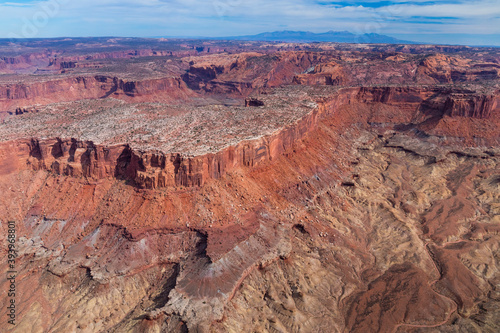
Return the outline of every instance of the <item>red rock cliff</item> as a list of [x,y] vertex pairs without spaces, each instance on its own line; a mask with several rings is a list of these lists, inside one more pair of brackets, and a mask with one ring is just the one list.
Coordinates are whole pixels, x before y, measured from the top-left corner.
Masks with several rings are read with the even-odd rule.
[[[40,141],[33,139],[29,141],[18,141],[16,150],[27,159],[27,163],[35,170],[44,169],[57,174],[94,179],[113,177],[125,179],[142,188],[150,188],[180,186],[190,187],[203,185],[208,179],[217,179],[229,171],[241,167],[253,167],[287,153],[297,141],[301,140],[324,119],[334,117],[339,124],[360,123],[408,124],[417,121],[423,122],[438,115],[443,116],[488,119],[499,112],[497,97],[471,94],[449,95],[444,93],[441,97],[435,89],[402,88],[386,87],[388,88],[354,88],[344,89],[331,97],[318,101],[318,107],[295,123],[286,127],[271,135],[248,141],[244,141],[215,153],[191,157],[176,153],[148,152],[135,151],[126,145],[104,147],[88,142],[55,139]],[[121,89],[132,95],[136,90],[147,91],[148,85]],[[487,136],[486,132],[478,135]]]
[[147,101],[162,100],[170,100],[183,97],[192,94],[181,79],[177,78],[165,78],[141,80],[126,80],[115,77],[103,76],[98,75],[87,77],[70,77],[62,79],[29,83],[17,83],[0,85],[0,110],[13,110],[17,107],[22,107],[34,104],[46,104],[58,102],[72,101],[84,99],[91,99],[102,98],[110,96],[125,99],[129,97],[138,97],[142,96],[147,97]]

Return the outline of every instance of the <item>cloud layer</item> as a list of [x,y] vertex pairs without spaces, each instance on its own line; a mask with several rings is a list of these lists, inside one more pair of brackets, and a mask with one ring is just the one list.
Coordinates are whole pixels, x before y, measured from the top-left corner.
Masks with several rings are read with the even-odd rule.
[[402,36],[406,34],[422,39],[435,39],[440,36],[468,34],[468,44],[477,35],[479,40],[489,34],[492,45],[500,45],[500,0],[446,0],[438,1],[416,0],[375,1],[371,0],[357,1],[277,0],[271,2],[266,0],[88,0],[81,2],[66,0],[46,0],[30,1],[12,0],[6,1],[0,0],[0,37],[110,36],[221,36],[254,34],[266,31],[285,30],[304,30],[318,32],[333,30],[346,30],[356,33],[377,33]]

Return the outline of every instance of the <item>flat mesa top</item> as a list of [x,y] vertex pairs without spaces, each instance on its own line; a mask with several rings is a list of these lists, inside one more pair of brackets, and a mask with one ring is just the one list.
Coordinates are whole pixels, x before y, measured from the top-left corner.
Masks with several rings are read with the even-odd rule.
[[56,103],[32,108],[25,113],[6,117],[0,125],[0,141],[6,141],[34,137],[42,140],[57,137],[92,141],[96,144],[108,145],[129,144],[132,148],[145,151],[158,150],[167,153],[181,153],[188,156],[194,156],[212,153],[245,140],[249,140],[268,135],[296,121],[317,107],[318,94],[322,95],[322,90],[336,90],[331,87],[317,87],[313,89],[306,89],[293,86],[284,86],[257,97],[265,105],[245,107],[245,99],[226,99],[221,101],[211,98],[194,98],[183,102],[177,101],[171,104],[157,103],[128,103],[114,98],[86,100]]

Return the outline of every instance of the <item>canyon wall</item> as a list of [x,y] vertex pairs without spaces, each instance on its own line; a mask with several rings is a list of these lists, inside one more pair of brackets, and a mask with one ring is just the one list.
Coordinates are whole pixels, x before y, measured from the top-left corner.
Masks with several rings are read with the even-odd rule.
[[[88,98],[101,98],[110,96],[125,99],[135,97],[134,101],[169,101],[183,96],[204,93],[211,95],[249,96],[256,91],[285,84],[345,86],[394,85],[402,87],[413,84],[448,84],[470,82],[496,81],[500,75],[498,65],[494,63],[468,61],[462,58],[440,55],[430,55],[417,62],[417,58],[408,60],[401,63],[396,60],[382,62],[378,59],[371,59],[364,63],[358,62],[356,52],[344,59],[337,54],[325,52],[293,51],[276,52],[271,54],[264,52],[244,52],[236,54],[210,54],[207,47],[201,51],[191,50],[165,51],[149,49],[108,52],[98,52],[94,54],[56,57],[52,55],[48,68],[56,68],[63,71],[63,78],[42,80],[37,76],[38,82],[24,83],[0,83],[0,111],[11,111],[17,107],[26,107],[33,104],[46,104],[62,101],[71,101]],[[175,77],[142,80],[138,79],[126,79],[105,75],[68,74],[78,68],[100,68],[104,66],[99,60],[141,57],[162,56],[184,57],[181,68],[175,66]],[[4,68],[7,62],[21,65],[28,61],[37,62],[49,55],[42,53],[34,55],[3,59]],[[419,87],[420,92],[399,92],[398,98],[417,98],[430,99],[430,93],[437,88]],[[476,118],[478,110],[471,110],[465,104],[479,104],[477,100],[460,105],[456,104],[446,106],[459,114],[472,114]],[[141,70],[131,65],[130,72]],[[158,68],[169,67],[164,64],[157,64]],[[139,98],[148,95],[151,99]],[[377,88],[364,88],[368,90]]]
[[[319,54],[315,52],[300,51],[288,52],[269,54],[253,52],[243,53],[231,57],[223,56],[216,56],[195,58],[191,61],[189,71],[181,77],[187,83],[190,88],[196,91],[200,90],[208,93],[229,94],[235,93],[243,95],[247,95],[256,89],[267,87],[274,87],[294,82],[297,73],[302,73],[322,62],[327,62],[336,57],[330,54]],[[346,83],[344,79],[337,79],[337,75],[328,70],[328,65],[318,65],[317,71],[324,75],[316,80],[318,84],[329,84],[330,80],[336,83]],[[305,80],[299,81],[303,84],[310,82]],[[335,71],[341,70],[335,67]]]
[[75,68],[82,68],[93,67],[88,62],[98,62],[103,60],[124,59],[128,59],[140,57],[184,57],[223,52],[224,48],[215,46],[209,47],[186,47],[181,50],[167,50],[146,48],[111,51],[101,51],[98,45],[94,53],[70,55],[62,51],[46,51],[34,52],[21,55],[5,56],[0,56],[0,70],[6,73],[15,73],[20,70],[29,70],[34,71],[39,70],[56,72],[60,70]]
[[[334,95],[318,101],[318,107],[295,123],[287,126],[271,135],[248,141],[244,141],[215,153],[197,156],[184,156],[180,153],[144,152],[132,149],[127,145],[119,145],[106,147],[89,142],[55,139],[39,141],[35,139],[15,141],[16,149],[22,155],[33,170],[47,170],[55,174],[93,179],[99,179],[114,177],[126,180],[141,188],[155,188],[179,186],[189,187],[202,185],[210,179],[217,179],[229,171],[242,167],[253,167],[274,159],[287,153],[296,142],[302,139],[326,118],[335,117],[340,124],[348,125],[354,123],[367,124],[404,125],[426,123],[430,119],[449,117],[475,118],[479,121],[497,121],[500,110],[497,96],[470,94],[459,92],[442,91],[436,88],[426,89],[407,87],[383,87],[379,88],[344,88]],[[150,89],[155,90],[157,84],[164,85],[163,81],[149,81],[153,84],[143,83],[128,86],[124,83],[115,85],[127,94],[134,94],[139,91],[147,94]],[[498,133],[475,133],[475,135],[487,139],[498,140]]]
[[446,83],[450,84],[454,83],[469,82],[484,82],[497,80],[500,76],[500,68],[498,64],[494,63],[483,63],[471,65],[469,61],[461,57],[449,56],[439,53],[434,55],[430,55],[424,58],[418,65],[415,76],[417,82],[427,84]]
[[19,107],[27,107],[34,104],[48,104],[58,102],[64,102],[85,99],[94,99],[111,97],[128,100],[133,96],[137,102],[144,100],[168,100],[181,99],[184,97],[194,95],[186,86],[184,82],[178,78],[166,78],[139,80],[128,80],[102,75],[95,76],[69,77],[68,78],[28,83],[0,84],[0,110],[5,111],[12,111]]

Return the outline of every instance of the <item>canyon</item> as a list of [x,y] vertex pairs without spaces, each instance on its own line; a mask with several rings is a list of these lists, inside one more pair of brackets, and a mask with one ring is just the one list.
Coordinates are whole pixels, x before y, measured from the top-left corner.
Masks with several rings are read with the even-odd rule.
[[[315,44],[170,40],[102,39],[52,41],[57,47],[0,44],[0,97],[0,242],[7,245],[8,221],[15,221],[17,239],[16,326],[1,325],[4,332],[497,332],[500,328],[500,57],[499,49],[416,45]],[[0,280],[1,304],[8,304],[8,281]],[[7,260],[0,262],[1,271],[8,271]],[[7,318],[7,307],[1,307],[0,316]],[[8,247],[1,246],[4,258]]]

